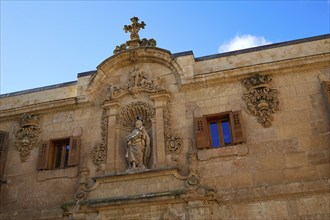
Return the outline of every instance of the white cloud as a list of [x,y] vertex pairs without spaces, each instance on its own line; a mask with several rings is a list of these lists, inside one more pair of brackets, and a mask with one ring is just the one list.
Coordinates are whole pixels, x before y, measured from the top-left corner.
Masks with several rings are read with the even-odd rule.
[[255,36],[248,34],[244,35],[238,35],[236,36],[228,42],[224,42],[218,49],[219,53],[225,52],[238,50],[248,48],[260,46],[268,44],[269,44],[273,43],[268,41],[263,37]]

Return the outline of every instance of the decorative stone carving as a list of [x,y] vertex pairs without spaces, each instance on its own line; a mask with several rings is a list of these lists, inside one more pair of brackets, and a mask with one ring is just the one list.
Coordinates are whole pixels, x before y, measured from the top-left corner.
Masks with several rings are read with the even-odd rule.
[[138,33],[141,28],[142,28],[143,30],[146,25],[143,20],[141,23],[138,23],[139,18],[138,17],[134,17],[130,19],[132,23],[131,25],[124,25],[123,31],[124,29],[125,33],[130,32],[130,38],[131,40],[140,39],[139,35],[138,34]]
[[170,206],[172,205],[168,205],[168,208],[166,210],[163,214],[162,220],[183,220],[187,219],[185,217],[185,213],[181,213],[175,209]]
[[121,86],[115,85],[111,86],[110,89],[110,99],[116,99],[121,97],[126,94],[130,93],[133,97],[133,98],[137,98],[137,95],[142,91],[153,93],[162,91],[166,91],[165,90],[162,86],[161,78],[158,75],[154,78],[148,78],[144,73],[142,68],[141,70],[138,66],[134,66],[134,67],[129,74],[129,78],[127,83],[126,84]]
[[79,171],[79,180],[78,184],[73,200],[68,201],[62,204],[61,207],[63,211],[67,214],[70,210],[71,213],[78,213],[82,205],[84,205],[89,193],[94,190],[98,187],[98,183],[95,183],[89,176],[89,170],[86,163],[87,162],[86,158],[86,154],[84,154],[82,160],[82,166]]
[[15,136],[16,138],[16,142],[15,142],[17,150],[20,152],[21,160],[23,162],[25,162],[27,158],[30,154],[30,152],[37,143],[39,137],[40,131],[41,133],[39,126],[40,119],[38,115],[30,114],[23,114],[20,119],[20,128],[17,132]]
[[170,112],[168,106],[164,108],[164,124],[165,140],[166,146],[169,151],[173,153],[178,153],[181,151],[182,145],[182,140],[178,135],[178,134],[172,132],[171,125],[171,117]]
[[94,164],[97,165],[97,170],[101,170],[101,166],[104,162],[105,163],[107,152],[107,141],[108,127],[108,123],[107,112],[105,108],[104,108],[102,113],[101,126],[101,143],[93,148],[92,152],[91,152]]
[[244,92],[242,99],[246,101],[247,107],[250,113],[251,114],[257,117],[259,123],[261,123],[265,128],[270,127],[272,122],[274,118],[273,114],[279,110],[278,105],[279,107],[279,101],[277,97],[278,90],[271,87],[272,75],[260,75],[258,74],[253,77],[247,78],[242,81],[245,86],[248,90],[245,94]]
[[74,198],[77,201],[81,201],[86,199],[88,190],[88,181],[89,171],[85,163],[86,159],[86,155],[84,155],[82,161],[82,167],[79,172],[79,181],[78,188],[75,193]]
[[195,189],[199,187],[200,185],[200,178],[199,174],[197,170],[197,160],[195,155],[193,154],[191,154],[190,156],[189,154],[190,164],[189,174],[185,182],[186,187],[190,189]]
[[147,129],[151,128],[152,124],[151,119],[155,117],[155,110],[152,106],[147,103],[140,101],[136,102],[133,102],[123,108],[120,112],[117,117],[117,123],[121,124],[124,127],[130,129],[134,127],[137,117],[139,117],[143,123],[143,126]]
[[124,25],[123,31],[124,29],[125,33],[130,32],[130,40],[125,43],[121,44],[120,46],[116,46],[116,47],[113,52],[115,54],[132,48],[141,47],[155,47],[156,45],[156,40],[152,39],[152,38],[148,40],[149,39],[143,38],[141,41],[138,33],[142,27],[143,30],[146,25],[143,21],[140,23],[138,22],[139,18],[135,17],[134,17],[130,19],[132,23],[131,25]]
[[138,119],[135,124],[135,128],[126,138],[127,147],[125,157],[128,163],[128,167],[126,171],[128,172],[135,171],[139,171],[147,169],[147,165],[149,161],[151,153],[150,142],[150,138],[146,130],[143,125],[142,120]]

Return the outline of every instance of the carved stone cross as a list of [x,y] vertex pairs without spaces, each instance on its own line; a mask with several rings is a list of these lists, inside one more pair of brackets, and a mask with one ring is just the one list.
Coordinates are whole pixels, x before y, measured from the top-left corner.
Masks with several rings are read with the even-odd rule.
[[140,39],[138,33],[141,27],[143,30],[146,25],[143,21],[140,23],[138,23],[139,18],[134,16],[134,17],[130,19],[132,23],[131,25],[124,25],[123,31],[124,29],[125,33],[130,32],[130,38],[131,40]]

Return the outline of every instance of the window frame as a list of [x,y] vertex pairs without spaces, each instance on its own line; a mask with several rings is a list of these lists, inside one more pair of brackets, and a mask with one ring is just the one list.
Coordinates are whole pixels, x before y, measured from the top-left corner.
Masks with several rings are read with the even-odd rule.
[[[51,147],[50,152],[51,150],[49,161],[50,159],[51,169],[63,169],[68,167],[68,163],[66,161],[66,157],[68,157],[69,151],[67,152],[65,148],[66,148],[67,145],[69,145],[71,149],[70,142],[70,138],[66,138],[62,139],[59,139],[51,140]],[[59,148],[61,148],[60,162],[59,166],[57,166],[58,156],[59,156],[57,152],[59,151]]]
[[[209,132],[210,144],[211,142],[210,148],[218,148],[232,145],[233,139],[232,135],[232,131],[231,127],[230,122],[229,112],[223,112],[225,113],[220,113],[216,114],[208,115],[205,116],[207,121]],[[212,137],[212,133],[210,127],[211,123],[216,123],[217,125],[219,141],[220,146],[213,146],[212,142],[213,138]],[[227,122],[228,120],[230,131],[230,135],[231,143],[229,144],[225,144],[225,140],[224,133],[222,125],[222,122],[226,120]]]
[[[241,111],[226,111],[228,112],[223,112],[215,114],[204,115],[201,117],[194,117],[195,137],[195,142],[197,149],[213,149],[227,147],[239,144],[245,142],[245,134],[243,126],[243,122],[242,115]],[[212,137],[210,129],[210,123],[217,122],[219,140],[221,145],[217,147],[212,145]],[[221,121],[228,120],[230,129],[230,133],[231,143],[226,145],[224,141],[224,136]]]
[[[65,169],[74,166],[78,165],[79,159],[80,137],[68,137],[62,138],[51,139],[47,141],[42,141],[39,151],[37,166],[37,170],[48,170]],[[57,155],[58,148],[61,144],[62,151],[60,157],[60,164],[58,167],[56,163],[58,154]],[[66,150],[68,143],[70,147],[68,153]],[[67,157],[67,162],[65,161]]]

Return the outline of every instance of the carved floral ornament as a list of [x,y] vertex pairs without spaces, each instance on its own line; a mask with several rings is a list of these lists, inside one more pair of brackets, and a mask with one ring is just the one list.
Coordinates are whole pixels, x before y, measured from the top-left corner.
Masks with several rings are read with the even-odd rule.
[[170,112],[168,106],[164,108],[164,123],[165,143],[168,150],[172,153],[177,153],[181,152],[182,148],[182,140],[179,136],[178,134],[172,132],[171,123],[171,117]]
[[254,76],[246,79],[242,81],[245,86],[248,90],[247,92],[243,94],[243,98],[246,102],[249,113],[257,117],[259,123],[261,123],[265,128],[270,127],[272,122],[274,118],[273,114],[279,110],[278,105],[279,107],[279,101],[277,97],[278,91],[277,89],[271,88],[272,75],[260,75],[258,74]]
[[40,120],[39,116],[38,115],[28,114],[23,114],[20,119],[19,124],[20,124],[20,128],[17,132],[15,136],[16,137],[15,146],[16,144],[16,148],[20,153],[22,163],[23,162],[25,162],[31,151],[37,144],[40,132],[39,124]]
[[108,122],[107,111],[104,107],[102,114],[101,125],[101,143],[93,148],[92,152],[93,163],[97,166],[97,170],[101,170],[102,169],[101,165],[105,162],[107,153],[107,148],[108,126]]
[[133,98],[137,98],[138,94],[143,91],[146,92],[153,93],[158,92],[165,91],[161,84],[162,84],[161,78],[159,76],[153,77],[155,78],[150,78],[145,75],[143,69],[139,68],[137,65],[130,71],[128,81],[126,84],[120,86],[116,85],[113,85],[109,88],[110,92],[110,99],[117,99],[125,95],[130,93],[133,97]]
[[120,52],[125,51],[129,49],[140,47],[155,47],[156,45],[156,40],[155,40],[152,38],[148,40],[149,39],[143,38],[141,41],[138,33],[142,27],[143,30],[146,25],[143,21],[140,23],[138,22],[140,18],[134,17],[130,19],[132,23],[129,25],[124,25],[123,31],[124,29],[125,33],[130,32],[130,40],[125,43],[121,44],[120,46],[116,46],[116,47],[113,52],[115,54],[119,53]]

